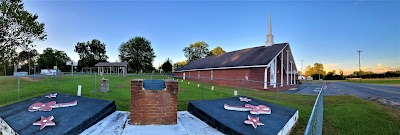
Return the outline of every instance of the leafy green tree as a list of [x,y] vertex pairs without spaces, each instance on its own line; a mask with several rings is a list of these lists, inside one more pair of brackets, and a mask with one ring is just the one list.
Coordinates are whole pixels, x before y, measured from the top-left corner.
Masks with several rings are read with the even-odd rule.
[[34,15],[25,10],[23,4],[21,0],[1,0],[0,7],[0,35],[0,49],[11,48],[16,49],[14,48],[20,47],[24,45],[30,45],[33,41],[38,40],[44,40],[47,36],[44,31],[44,23],[40,23],[37,21],[38,15]]
[[311,76],[315,79],[320,78],[318,77],[322,78],[326,75],[326,71],[324,71],[324,69],[323,64],[319,63],[315,63],[313,67],[312,68],[309,64],[306,68],[305,73],[306,76]]
[[173,69],[178,69],[186,65],[187,63],[187,61],[185,60],[183,61],[174,63],[173,67],[175,68]]
[[7,49],[3,50],[0,50],[0,54],[4,54],[2,55],[0,55],[0,59],[1,59],[0,63],[3,67],[3,70],[1,74],[5,76],[8,74],[9,75],[13,73],[13,70],[14,66],[12,65],[16,64],[17,59],[18,55],[18,54],[15,49]]
[[36,59],[38,56],[39,55],[36,49],[30,49],[28,50],[24,50],[19,53],[17,58],[17,62],[18,62],[20,66],[21,64],[21,71],[26,71],[30,73],[34,72],[33,71],[33,66],[31,66],[35,63]]
[[189,47],[185,47],[183,50],[184,54],[188,61],[192,61],[198,59],[203,58],[210,54],[209,50],[208,49],[208,44],[206,42],[202,41],[198,41],[193,44],[190,44]]
[[149,71],[154,70],[154,67],[152,66],[155,56],[153,49],[151,46],[151,42],[146,39],[143,37],[136,37],[132,38],[126,42],[122,43],[119,48],[119,57],[121,61],[128,62],[131,69],[132,70],[137,72],[135,73],[139,73],[140,70]]
[[91,40],[93,41],[82,42],[78,42],[75,46],[75,50],[74,51],[78,53],[80,57],[80,59],[78,63],[78,67],[93,67],[99,62],[103,62],[107,61],[108,57],[106,54],[106,51],[105,44],[96,39]]
[[164,72],[171,72],[172,70],[172,63],[171,65],[172,61],[168,58],[162,65],[162,68]]
[[218,46],[214,48],[211,52],[212,55],[219,55],[225,53],[225,51],[219,46]]
[[0,0],[0,52],[2,60],[1,64],[4,68],[4,74],[6,68],[16,62],[11,62],[15,53],[14,53],[17,48],[32,44],[36,40],[45,40],[47,35],[45,34],[44,27],[44,23],[37,22],[38,15],[30,13],[24,9],[24,6],[21,0]]
[[49,48],[45,48],[47,49],[43,50],[43,53],[39,55],[37,62],[41,69],[53,69],[54,66],[56,66],[62,71],[69,70],[70,68],[70,67],[66,65],[66,62],[71,60],[64,51],[60,51],[56,49]]

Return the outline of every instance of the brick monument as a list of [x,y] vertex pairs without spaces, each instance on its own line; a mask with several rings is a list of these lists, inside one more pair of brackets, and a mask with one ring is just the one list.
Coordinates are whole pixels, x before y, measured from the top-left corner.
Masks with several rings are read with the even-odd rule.
[[178,82],[171,80],[149,80],[135,79],[131,81],[131,96],[130,119],[130,124],[135,125],[162,125],[177,124],[177,106]]

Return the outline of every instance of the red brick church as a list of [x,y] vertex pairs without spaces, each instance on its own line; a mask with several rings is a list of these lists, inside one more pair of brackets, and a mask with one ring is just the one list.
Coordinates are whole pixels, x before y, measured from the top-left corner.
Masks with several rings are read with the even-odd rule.
[[286,86],[296,85],[297,71],[296,66],[289,43],[280,43],[276,44],[273,42],[273,38],[271,26],[271,19],[269,15],[267,40],[263,46],[254,47],[225,53],[220,55],[206,57],[204,58],[191,61],[185,66],[174,71],[174,74],[185,80],[204,80],[205,82],[214,84],[235,87],[241,87],[243,82],[246,88],[261,89],[259,90],[271,88],[282,87],[288,88]]

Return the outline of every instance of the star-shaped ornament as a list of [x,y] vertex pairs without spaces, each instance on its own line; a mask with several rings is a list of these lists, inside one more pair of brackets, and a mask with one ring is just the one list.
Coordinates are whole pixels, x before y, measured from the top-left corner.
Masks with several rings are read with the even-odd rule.
[[254,118],[249,115],[248,116],[248,120],[245,120],[244,123],[247,124],[251,124],[256,130],[257,126],[261,125],[265,125],[259,121],[259,117]]
[[264,105],[260,105],[254,106],[250,104],[246,104],[245,107],[252,109],[250,111],[251,114],[257,114],[255,115],[264,114],[271,114],[271,109],[268,107]]
[[242,101],[247,102],[252,101],[252,100],[246,97],[239,97],[240,101]]
[[52,111],[53,108],[68,107],[72,106],[76,106],[77,104],[77,100],[74,100],[76,101],[65,103],[63,103],[57,104],[56,101],[52,101],[47,103],[43,103],[39,102],[32,104],[28,109],[28,111],[32,112],[39,111]]
[[271,109],[268,107],[264,105],[259,105],[255,106],[250,104],[246,104],[243,108],[243,106],[234,106],[226,104],[224,104],[224,108],[227,110],[240,111],[250,111],[251,114],[259,115],[260,114],[271,114]]
[[40,130],[42,130],[44,127],[49,126],[55,126],[56,124],[52,121],[54,118],[53,116],[45,117],[41,116],[41,120],[38,121],[33,123],[33,125],[38,125],[40,126]]
[[57,93],[51,93],[47,95],[44,97],[50,98],[57,97]]

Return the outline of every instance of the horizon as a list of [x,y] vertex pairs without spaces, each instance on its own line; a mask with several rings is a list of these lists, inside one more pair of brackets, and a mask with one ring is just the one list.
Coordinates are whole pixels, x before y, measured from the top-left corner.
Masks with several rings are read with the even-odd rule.
[[[39,53],[44,49],[48,47],[66,52],[69,57],[75,61],[79,60],[78,54],[73,51],[77,42],[85,42],[93,39],[97,39],[106,44],[106,49],[109,62],[115,62],[118,58],[118,47],[123,43],[136,36],[141,36],[151,41],[156,56],[153,66],[157,67],[164,62],[167,58],[172,59],[173,63],[186,60],[182,49],[192,43],[199,41],[204,41],[209,44],[209,51],[219,46],[228,52],[265,45],[268,22],[268,14],[271,13],[272,25],[272,31],[275,43],[290,43],[295,60],[297,69],[305,69],[307,65],[312,65],[316,63],[323,63],[325,71],[329,71],[342,69],[346,75],[358,70],[358,55],[357,50],[361,50],[361,66],[363,71],[370,71],[379,73],[391,70],[400,70],[400,8],[400,2],[242,2],[238,1],[232,2],[161,2],[119,1],[114,2],[100,1],[27,1],[23,4],[28,11],[39,16],[39,22],[45,23],[45,30],[47,34],[47,40],[34,43]],[[279,7],[285,7],[284,11]]]

